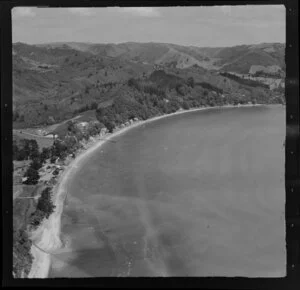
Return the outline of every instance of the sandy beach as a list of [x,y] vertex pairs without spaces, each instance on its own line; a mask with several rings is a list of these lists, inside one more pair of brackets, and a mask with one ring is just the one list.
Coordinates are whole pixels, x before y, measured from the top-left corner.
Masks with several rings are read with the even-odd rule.
[[250,104],[248,105],[244,105],[234,106],[230,105],[219,107],[210,107],[198,108],[187,110],[180,110],[174,113],[159,116],[143,121],[137,121],[126,127],[121,129],[116,129],[116,131],[112,133],[106,134],[103,136],[93,137],[93,141],[88,143],[85,150],[80,150],[77,154],[76,158],[68,164],[60,175],[56,185],[53,189],[53,202],[55,206],[55,210],[48,219],[44,220],[37,230],[31,233],[31,239],[33,243],[31,250],[34,259],[32,265],[28,278],[47,278],[51,264],[51,259],[50,254],[60,249],[63,245],[60,238],[61,226],[61,217],[64,205],[64,201],[67,195],[67,191],[65,189],[67,183],[69,179],[81,165],[83,161],[105,143],[111,139],[126,132],[131,129],[156,120],[170,116],[191,112],[210,109],[229,108],[240,107],[263,106],[259,104],[254,105]]

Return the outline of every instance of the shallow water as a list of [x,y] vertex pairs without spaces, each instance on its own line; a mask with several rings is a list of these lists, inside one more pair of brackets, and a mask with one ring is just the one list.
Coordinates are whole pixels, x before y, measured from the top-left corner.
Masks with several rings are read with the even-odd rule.
[[285,107],[250,107],[248,108],[217,109],[187,113],[158,120],[133,129],[105,144],[94,154],[88,158],[67,185],[68,194],[62,219],[62,238],[66,246],[52,257],[52,267],[49,277],[151,276],[251,276],[272,277],[285,275],[285,231],[284,210],[285,204],[284,171]]

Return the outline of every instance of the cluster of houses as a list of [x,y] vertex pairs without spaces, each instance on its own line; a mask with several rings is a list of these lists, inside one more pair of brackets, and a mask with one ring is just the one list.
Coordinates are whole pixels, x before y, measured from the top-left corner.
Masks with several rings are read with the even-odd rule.
[[[94,121],[92,122],[80,122],[76,123],[76,127],[82,132],[85,132],[92,123],[94,125],[95,122],[99,122],[98,121]],[[135,118],[131,119],[123,124],[120,125],[119,128],[123,128],[128,126],[139,120],[136,116]],[[108,131],[107,128],[102,128],[99,135],[101,136],[105,135]]]
[[[44,181],[47,184],[49,184],[55,180],[57,175],[64,169],[64,162],[58,158],[55,162],[55,164],[47,164],[39,170],[40,176],[40,181]],[[75,124],[78,129],[82,132],[83,132],[88,129],[89,125],[90,125],[94,122],[79,122]],[[57,139],[57,135],[48,134],[47,130],[39,129],[38,128],[37,132],[39,135],[47,137],[50,136]],[[129,126],[135,122],[139,121],[139,119],[135,117],[135,118],[131,119],[123,124],[120,125],[119,128],[124,128],[128,126]],[[104,136],[108,131],[107,128],[102,128],[100,132],[100,137]],[[69,158],[75,158],[75,153],[68,155]],[[27,179],[27,177],[23,177],[21,183],[25,182]],[[92,142],[94,138],[91,135],[90,139]],[[93,121],[96,122],[98,121]]]
[[123,124],[120,125],[120,128],[124,128],[130,125],[139,120],[139,119],[135,117],[136,118],[131,119]]
[[77,124],[76,122],[76,127],[82,132],[86,130],[87,130],[87,129],[89,126],[89,122],[78,122]]
[[44,129],[37,129],[36,132],[39,136],[42,136],[47,138],[51,138],[55,139],[59,137],[58,136],[57,134],[52,134],[47,131]]
[[160,70],[164,69],[164,66],[163,65],[155,64],[154,63],[154,68],[153,66],[154,70]]
[[[41,178],[40,176],[40,181],[43,181],[47,184],[49,184],[49,182],[54,181],[55,177],[65,168],[62,165],[58,164],[49,164],[47,165],[41,169],[40,168],[40,172]],[[58,163],[57,161],[56,163]]]

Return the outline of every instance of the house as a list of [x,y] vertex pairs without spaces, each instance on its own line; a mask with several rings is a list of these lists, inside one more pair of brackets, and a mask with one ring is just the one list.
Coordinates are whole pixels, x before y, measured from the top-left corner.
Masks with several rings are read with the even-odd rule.
[[45,136],[48,134],[49,134],[49,132],[43,129],[38,129],[37,132],[38,135]]
[[102,136],[106,134],[108,130],[106,129],[108,128],[102,128],[100,131],[100,136]]
[[76,124],[77,128],[81,131],[83,132],[84,131],[88,128],[89,124],[88,122],[80,122]]
[[44,137],[49,138],[57,139],[58,137],[58,135],[56,134],[49,134]]
[[163,66],[158,64],[155,64],[154,67],[155,70],[159,70],[163,69]]

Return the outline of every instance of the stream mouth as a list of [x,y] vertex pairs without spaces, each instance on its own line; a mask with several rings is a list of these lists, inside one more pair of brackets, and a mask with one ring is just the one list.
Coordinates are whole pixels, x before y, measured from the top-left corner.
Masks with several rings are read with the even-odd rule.
[[61,238],[64,246],[51,258],[53,264],[48,277],[95,277],[234,276],[261,277],[281,277],[285,275],[286,262],[285,243],[285,222],[283,218],[285,207],[284,168],[284,149],[282,145],[285,135],[285,109],[280,107],[249,107],[188,113],[154,121],[133,129],[105,144],[90,156],[65,185],[68,192],[64,205],[61,222]]

